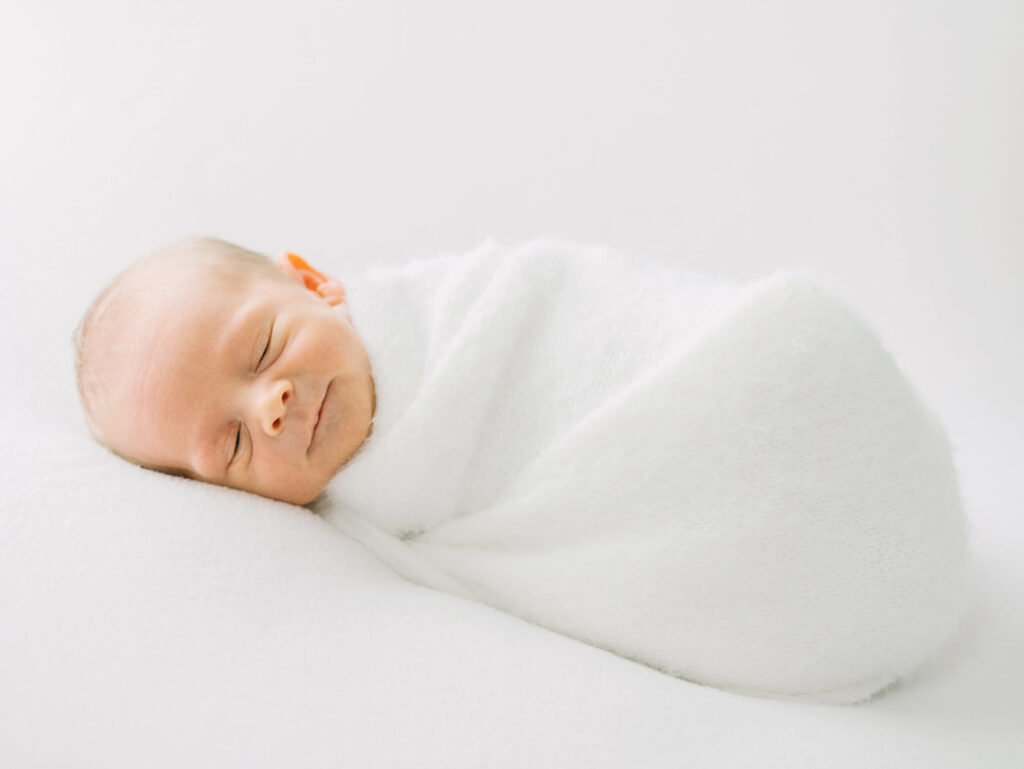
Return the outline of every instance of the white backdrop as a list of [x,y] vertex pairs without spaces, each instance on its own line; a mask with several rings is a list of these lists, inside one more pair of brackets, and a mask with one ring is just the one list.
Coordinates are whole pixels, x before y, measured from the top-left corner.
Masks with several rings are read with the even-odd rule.
[[[1024,132],[1019,2],[839,2],[611,3],[533,2],[335,3],[127,2],[7,4],[0,14],[0,240],[6,265],[47,261],[47,292],[70,306],[41,320],[61,333],[113,271],[153,245],[191,233],[212,233],[267,252],[288,248],[334,266],[468,248],[490,235],[506,243],[546,234],[600,243],[705,270],[747,275],[776,265],[811,266],[878,322],[895,351],[942,407],[979,394],[990,411],[1021,418],[1017,394],[1024,390],[1024,356],[1011,354],[1024,328],[1024,205],[1019,138]],[[62,286],[59,269],[71,262],[95,265],[95,280]]]
[[[292,249],[344,279],[346,269],[473,247],[489,235],[506,244],[550,234],[720,274],[747,277],[785,266],[809,268],[871,321],[927,401],[944,417],[956,448],[974,534],[992,582],[1024,554],[1024,486],[1019,469],[1024,453],[1024,200],[1020,136],[1024,136],[1024,5],[1013,1],[866,0],[691,3],[473,2],[102,2],[5,3],[0,9],[0,318],[11,369],[0,392],[7,405],[29,402],[60,420],[78,420],[68,338],[84,307],[115,271],[154,245],[189,234],[208,233],[269,253]],[[974,706],[1019,713],[1024,674],[1019,661],[1011,668],[975,666]],[[990,649],[1024,639],[1024,618],[1004,617]],[[1024,583],[1019,569],[997,587],[1006,607],[1017,602]]]

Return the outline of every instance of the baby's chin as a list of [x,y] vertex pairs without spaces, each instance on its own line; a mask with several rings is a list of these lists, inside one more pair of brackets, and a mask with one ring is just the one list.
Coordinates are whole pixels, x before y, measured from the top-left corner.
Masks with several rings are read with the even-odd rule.
[[323,482],[288,485],[271,489],[246,489],[252,492],[269,498],[295,505],[302,506],[308,505],[322,494],[328,485],[328,481]]
[[309,505],[322,496],[328,487],[328,483],[325,483],[320,486],[311,494],[305,494],[298,498],[292,503],[301,506],[305,506]]

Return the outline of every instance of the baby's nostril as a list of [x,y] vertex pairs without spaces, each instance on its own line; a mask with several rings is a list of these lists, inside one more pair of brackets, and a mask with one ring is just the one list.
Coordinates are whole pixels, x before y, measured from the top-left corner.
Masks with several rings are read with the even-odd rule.
[[278,418],[274,420],[272,424],[272,428],[276,430],[280,427],[281,422],[280,418]]
[[287,390],[283,392],[282,397],[282,403],[286,403],[288,399],[290,394]]

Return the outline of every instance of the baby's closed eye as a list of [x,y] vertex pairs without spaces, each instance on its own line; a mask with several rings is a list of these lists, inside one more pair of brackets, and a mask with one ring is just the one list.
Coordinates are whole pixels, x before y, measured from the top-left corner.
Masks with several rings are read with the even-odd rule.
[[267,335],[267,339],[263,350],[255,366],[255,370],[258,371],[269,352],[273,335],[274,324],[271,323],[270,329]]

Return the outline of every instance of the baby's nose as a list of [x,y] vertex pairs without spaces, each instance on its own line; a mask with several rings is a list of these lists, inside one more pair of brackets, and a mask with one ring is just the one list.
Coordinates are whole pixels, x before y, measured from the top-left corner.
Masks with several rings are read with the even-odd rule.
[[260,405],[260,419],[261,425],[266,434],[270,436],[277,436],[283,428],[283,419],[287,411],[287,402],[293,396],[294,388],[288,380],[278,380],[271,387],[269,392],[264,397]]

